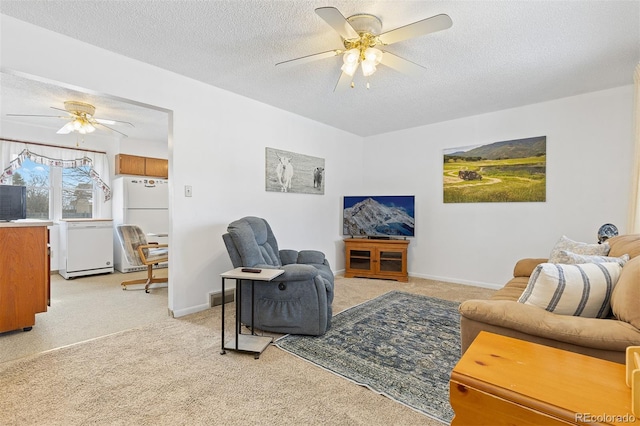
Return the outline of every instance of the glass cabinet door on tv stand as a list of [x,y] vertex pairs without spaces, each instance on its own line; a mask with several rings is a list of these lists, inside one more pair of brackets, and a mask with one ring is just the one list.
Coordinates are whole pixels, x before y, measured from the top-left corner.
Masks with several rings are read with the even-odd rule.
[[345,240],[346,261],[345,277],[349,278],[354,277],[358,277],[392,279],[405,282],[408,282],[407,263],[407,248],[409,244],[409,240],[379,239],[363,239],[350,238]]

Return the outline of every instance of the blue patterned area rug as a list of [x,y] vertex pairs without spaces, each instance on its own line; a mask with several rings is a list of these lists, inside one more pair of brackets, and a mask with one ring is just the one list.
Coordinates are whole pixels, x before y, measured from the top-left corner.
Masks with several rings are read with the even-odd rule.
[[336,374],[408,406],[432,418],[450,424],[454,414],[449,403],[449,381],[451,372],[460,357],[460,343],[458,303],[399,291],[392,291],[374,299],[348,309],[334,316],[331,329],[323,336],[286,335],[275,342],[278,347]]

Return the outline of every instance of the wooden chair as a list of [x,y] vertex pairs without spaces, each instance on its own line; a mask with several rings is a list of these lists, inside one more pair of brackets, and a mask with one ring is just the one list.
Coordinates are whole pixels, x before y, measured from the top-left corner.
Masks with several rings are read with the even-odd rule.
[[123,248],[126,258],[131,265],[143,266],[147,266],[147,278],[123,281],[121,284],[125,291],[128,285],[145,284],[145,292],[149,294],[149,288],[151,284],[168,282],[168,278],[157,278],[153,276],[153,266],[168,261],[168,245],[148,242],[145,235],[140,227],[136,225],[117,225],[117,233]]

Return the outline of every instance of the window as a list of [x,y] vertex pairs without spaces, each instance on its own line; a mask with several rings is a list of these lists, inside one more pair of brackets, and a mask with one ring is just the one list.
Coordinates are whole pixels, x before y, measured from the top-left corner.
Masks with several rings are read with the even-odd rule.
[[27,198],[27,218],[36,219],[49,219],[51,193],[50,182],[50,170],[49,166],[37,164],[29,160],[25,160],[21,168],[16,171],[12,177],[12,185],[26,186]]
[[94,198],[96,194],[93,181],[90,175],[90,166],[84,166],[72,168],[53,167],[36,163],[29,159],[25,159],[20,168],[15,171],[11,179],[11,184],[27,186],[27,218],[36,219],[47,219],[54,220],[62,218],[89,218],[93,217]]
[[66,168],[62,169],[62,218],[91,218],[93,211],[94,185],[90,175],[90,166],[83,166],[74,168]]

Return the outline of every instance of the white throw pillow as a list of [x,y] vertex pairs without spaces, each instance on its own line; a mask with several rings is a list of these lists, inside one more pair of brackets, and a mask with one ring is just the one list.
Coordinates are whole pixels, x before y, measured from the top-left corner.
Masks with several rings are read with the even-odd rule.
[[569,251],[577,254],[588,255],[607,256],[610,249],[609,243],[597,244],[591,244],[574,241],[563,235],[553,248],[549,257],[548,263],[569,263],[566,258],[562,256],[561,251]]
[[545,263],[538,265],[532,273],[527,286],[517,302],[536,306],[557,314],[596,318],[604,318],[609,315],[611,294],[620,275],[622,267],[619,263],[613,262],[609,263],[590,263],[573,265]]
[[560,255],[568,261],[563,263],[570,264],[598,263],[616,262],[623,266],[628,262],[630,258],[628,254],[625,254],[619,257],[613,257],[593,255],[583,255],[564,250],[560,250]]

